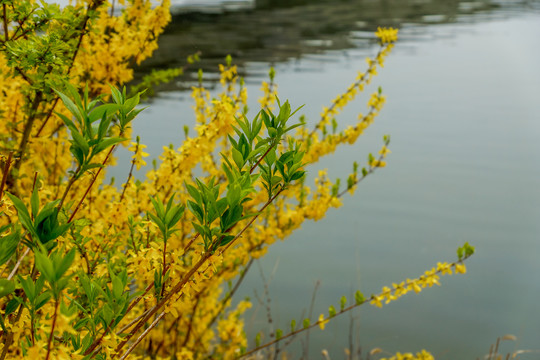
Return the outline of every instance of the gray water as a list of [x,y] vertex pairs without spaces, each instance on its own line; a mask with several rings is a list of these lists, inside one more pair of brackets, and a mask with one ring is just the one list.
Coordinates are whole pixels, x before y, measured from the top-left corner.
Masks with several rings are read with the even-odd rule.
[[[366,154],[379,150],[383,133],[392,135],[388,165],[364,181],[354,196],[345,198],[343,208],[330,211],[323,221],[310,222],[283,243],[275,244],[261,262],[272,303],[273,326],[288,330],[291,319],[306,316],[316,281],[320,281],[313,313],[314,319],[332,303],[337,309],[342,294],[351,298],[357,288],[367,295],[380,291],[380,287],[418,276],[439,261],[454,261],[456,248],[468,240],[478,251],[467,263],[468,274],[441,278],[442,286],[424,290],[420,295],[410,294],[380,309],[367,305],[353,312],[354,330],[351,335],[348,316],[329,323],[325,331],[316,330],[311,333],[309,359],[319,359],[321,349],[328,349],[331,359],[343,359],[350,335],[365,353],[377,346],[391,353],[429,349],[437,359],[475,359],[484,356],[499,335],[514,334],[518,341],[504,343],[503,350],[533,349],[540,351],[540,221],[539,161],[540,155],[540,14],[538,2],[504,2],[499,7],[490,2],[409,2],[402,12],[379,12],[381,23],[400,25],[400,40],[367,94],[381,85],[388,98],[381,115],[356,145],[345,147],[308,170],[314,175],[319,168],[327,168],[332,175],[346,178],[353,161],[365,162]],[[270,61],[276,68],[281,99],[289,99],[293,106],[306,105],[301,111],[314,122],[322,107],[354,81],[357,71],[365,68],[364,56],[375,54],[376,48],[366,33],[377,21],[376,12],[363,19],[355,3],[372,6],[375,2],[355,1],[261,10],[209,20],[205,17],[177,24],[183,31],[166,33],[160,54],[145,66],[176,63],[164,60],[173,52],[175,35],[179,44],[196,44],[198,31],[230,23],[235,17],[269,19],[292,12],[299,15],[310,6],[321,6],[336,16],[351,14],[334,34],[294,32],[303,35],[283,46],[262,32],[264,47],[228,48],[218,40],[215,54],[201,65],[210,69],[225,52],[233,53],[246,79],[250,94],[250,107],[255,109],[260,85]],[[160,153],[162,145],[182,143],[184,124],[193,124],[190,93],[179,90],[189,85],[189,74],[155,98],[135,124],[135,130],[154,158]],[[256,306],[255,290],[263,296],[263,282],[256,265],[240,288],[237,299],[250,295],[255,304],[246,317],[248,333],[269,329],[264,308]],[[341,114],[342,125],[355,121],[357,113],[365,110],[366,95]],[[303,337],[287,350],[293,358],[300,358]],[[117,174],[126,174],[129,154],[121,154]],[[445,11],[433,12],[423,9],[436,3],[446,5]],[[540,352],[520,355],[520,359],[539,359]],[[210,44],[211,35],[209,29],[199,37]]]

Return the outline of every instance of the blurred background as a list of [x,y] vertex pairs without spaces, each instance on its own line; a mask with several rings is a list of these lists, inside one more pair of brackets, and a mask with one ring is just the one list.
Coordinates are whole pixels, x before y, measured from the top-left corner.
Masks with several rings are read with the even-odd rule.
[[[154,159],[158,157],[164,144],[178,147],[184,139],[183,125],[194,125],[190,87],[196,83],[197,68],[203,68],[206,87],[219,91],[217,65],[230,53],[249,89],[250,118],[257,112],[261,81],[266,80],[269,66],[275,66],[280,99],[289,99],[293,107],[305,104],[301,112],[314,124],[322,108],[351,84],[359,71],[366,70],[365,56],[375,56],[378,47],[373,34],[378,25],[400,28],[398,43],[371,86],[337,118],[342,126],[355,122],[358,112],[365,112],[368,96],[381,86],[388,100],[376,122],[354,146],[347,146],[307,169],[311,176],[326,167],[332,179],[348,177],[354,160],[365,165],[368,152],[378,152],[384,134],[391,134],[389,164],[362,183],[353,197],[346,196],[342,208],[330,211],[323,221],[306,223],[292,237],[271,247],[267,256],[254,266],[237,293],[236,302],[249,296],[255,305],[245,317],[251,347],[256,333],[277,328],[288,329],[291,319],[307,318],[314,290],[313,320],[331,304],[338,308],[342,294],[352,301],[358,288],[367,296],[394,282],[417,277],[440,261],[454,261],[456,248],[469,241],[478,251],[467,263],[468,274],[441,278],[442,286],[424,290],[420,295],[410,294],[380,309],[366,305],[329,323],[325,331],[315,330],[308,337],[300,336],[285,350],[291,358],[320,359],[325,348],[331,359],[345,359],[345,349],[361,350],[364,357],[375,346],[391,353],[428,350],[438,359],[482,359],[499,336],[514,334],[518,340],[503,342],[501,351],[532,350],[519,359],[540,359],[540,190],[537,183],[540,178],[540,1],[378,0],[306,0],[208,1],[177,3],[174,19],[160,40],[160,49],[137,69],[137,80],[154,68],[182,67],[188,54],[200,51],[202,60],[173,82],[163,86],[134,124],[134,135],[139,135]],[[124,180],[129,170],[130,153],[122,152],[113,176]],[[265,302],[269,296],[272,324],[258,298]]]

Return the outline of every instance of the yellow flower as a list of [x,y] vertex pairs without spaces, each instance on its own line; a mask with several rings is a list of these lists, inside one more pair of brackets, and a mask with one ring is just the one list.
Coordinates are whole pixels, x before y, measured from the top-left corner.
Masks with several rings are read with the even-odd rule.
[[418,279],[414,279],[414,280],[407,279],[406,281],[408,289],[415,291],[413,292],[417,293],[421,292],[422,289],[418,282]]
[[444,262],[445,263],[438,262],[437,265],[437,271],[441,272],[442,275],[446,275],[445,274],[451,275],[452,273],[452,269],[451,267],[448,263]]
[[384,296],[382,295],[373,295],[371,299],[370,304],[371,304],[378,307],[382,307],[382,300],[384,300]]
[[381,44],[388,44],[397,41],[397,39],[398,29],[388,28],[384,28],[378,27],[376,34],[375,32],[376,37],[380,39]]
[[141,166],[145,166],[147,164],[146,163],[143,159],[143,157],[147,157],[150,155],[142,150],[147,147],[146,146],[137,142],[131,142],[131,147],[127,150],[135,152],[133,153],[135,154],[131,157],[134,159],[133,162],[135,165],[137,170],[140,170]]
[[319,318],[318,319],[319,326],[321,330],[324,330],[326,323],[330,322],[329,321],[329,319],[325,319],[324,314],[320,314]]
[[456,274],[465,274],[466,272],[466,268],[465,264],[461,263],[459,263],[455,265],[455,270]]
[[383,146],[379,152],[380,155],[385,156],[390,153],[392,152],[385,146]]

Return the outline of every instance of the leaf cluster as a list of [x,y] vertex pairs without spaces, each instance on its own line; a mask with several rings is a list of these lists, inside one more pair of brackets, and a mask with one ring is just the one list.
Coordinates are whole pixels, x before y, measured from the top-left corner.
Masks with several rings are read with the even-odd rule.
[[74,121],[61,113],[56,113],[64,122],[70,131],[72,137],[70,150],[77,162],[77,169],[74,174],[74,178],[77,179],[90,169],[102,167],[100,163],[92,162],[96,155],[127,139],[120,136],[112,136],[112,128],[116,123],[119,128],[119,133],[123,134],[129,124],[142,109],[134,109],[139,102],[140,94],[127,99],[124,87],[123,93],[111,86],[113,103],[99,103],[103,100],[100,98],[89,100],[88,95],[88,88],[86,88],[82,98],[72,85],[66,84],[65,93],[55,90],[67,108],[73,116]]

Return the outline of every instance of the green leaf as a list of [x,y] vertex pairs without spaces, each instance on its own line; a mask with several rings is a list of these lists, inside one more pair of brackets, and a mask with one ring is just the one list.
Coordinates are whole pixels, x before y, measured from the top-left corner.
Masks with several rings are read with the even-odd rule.
[[340,300],[340,308],[342,312],[345,308],[347,301],[346,297],[344,296],[342,296]]
[[59,260],[55,265],[57,266],[55,270],[57,280],[58,279],[59,279],[64,276],[64,275],[67,271],[73,262],[75,257],[76,252],[76,248],[72,248],[65,256],[61,257],[59,255],[58,260]]
[[160,219],[164,219],[165,215],[165,210],[163,205],[161,201],[159,200],[154,196],[150,196],[150,199],[157,214],[157,215]]
[[62,101],[68,110],[82,123],[83,119],[83,115],[79,109],[71,99],[66,95],[54,89],[53,89],[58,95],[62,100]]
[[52,297],[50,292],[48,291],[42,293],[36,298],[34,309],[37,310],[38,310],[46,304],[51,298]]
[[33,302],[36,295],[35,285],[30,276],[23,278],[23,277],[19,275],[18,278],[21,285],[26,296],[30,302]]
[[199,204],[201,204],[202,201],[201,196],[198,189],[195,187],[189,184],[185,183],[186,188],[191,197]]
[[294,181],[300,179],[304,176],[305,172],[306,171],[298,171],[296,172],[291,176],[290,181]]
[[198,219],[200,223],[201,223],[205,222],[203,221],[204,217],[202,208],[196,203],[190,200],[187,201],[187,206],[188,208],[194,216]]
[[122,106],[118,104],[103,104],[93,109],[91,113],[89,115],[89,119],[91,123],[101,119],[103,123],[104,118],[108,118],[112,115],[113,115],[117,112],[122,108]]
[[93,151],[92,150],[93,155],[95,155],[110,147],[115,145],[123,141],[127,140],[127,138],[113,137],[115,138],[111,137],[109,138],[105,138],[99,142]]
[[151,213],[146,214],[151,218],[151,219],[158,227],[162,233],[164,237],[166,237],[167,231],[167,229],[165,225],[160,218],[155,215]]
[[276,339],[277,340],[281,339],[282,335],[283,335],[283,331],[280,329],[276,329],[276,335],[275,333]]
[[244,160],[242,153],[240,151],[233,147],[232,150],[232,156],[234,161],[237,166],[238,170],[242,170],[243,167],[245,163]]
[[81,150],[85,157],[88,156],[90,149],[89,145],[86,139],[77,131],[71,131],[71,133],[73,141],[73,145],[77,147]]
[[305,329],[309,328],[310,324],[310,320],[309,318],[305,318],[303,321],[303,328]]
[[168,216],[166,220],[167,221],[167,225],[169,228],[173,228],[178,222],[180,220],[184,213],[185,208],[182,204],[178,206],[174,207],[173,211],[170,212],[171,216],[170,217]]
[[15,291],[15,284],[13,280],[1,279],[0,280],[0,298],[8,295]]
[[336,315],[336,311],[333,305],[330,305],[329,308],[329,317],[331,318],[335,316]]
[[76,126],[68,117],[63,114],[56,112],[55,113],[56,115],[61,118],[68,128],[72,131],[77,131],[77,127]]
[[22,201],[16,196],[11,194],[6,191],[5,193],[10,199],[14,205],[17,210],[19,219],[21,222],[24,228],[30,232],[32,236],[37,236],[29,213],[26,207]]
[[35,185],[32,192],[31,201],[31,205],[32,215],[34,219],[37,215],[39,210],[39,202],[38,187],[36,183]]
[[35,262],[38,269],[48,282],[52,285],[56,283],[55,271],[52,263],[48,256],[40,251],[37,251],[34,253],[35,257]]
[[359,305],[366,301],[362,293],[358,290],[355,293],[355,301],[356,305]]
[[276,137],[278,133],[276,129],[272,127],[268,127],[267,129],[268,133],[271,138],[275,138]]
[[0,266],[6,263],[15,253],[19,242],[21,237],[20,230],[20,226],[19,225],[15,226],[5,226],[0,232],[1,234],[9,227],[11,227],[11,232],[7,235],[0,237]]
[[120,278],[116,276],[112,276],[112,292],[115,299],[120,299],[123,293],[124,287],[124,286]]
[[16,310],[22,302],[21,298],[15,297],[9,301],[6,306],[4,315],[7,316],[15,312]]
[[457,250],[457,255],[459,260],[461,260],[463,257],[464,252],[464,248],[463,247],[459,247]]
[[229,185],[226,196],[229,206],[232,207],[239,203],[241,194],[241,188],[239,184],[238,183],[234,183]]
[[202,236],[206,236],[209,232],[209,229],[195,222],[192,222],[192,224],[197,232]]

